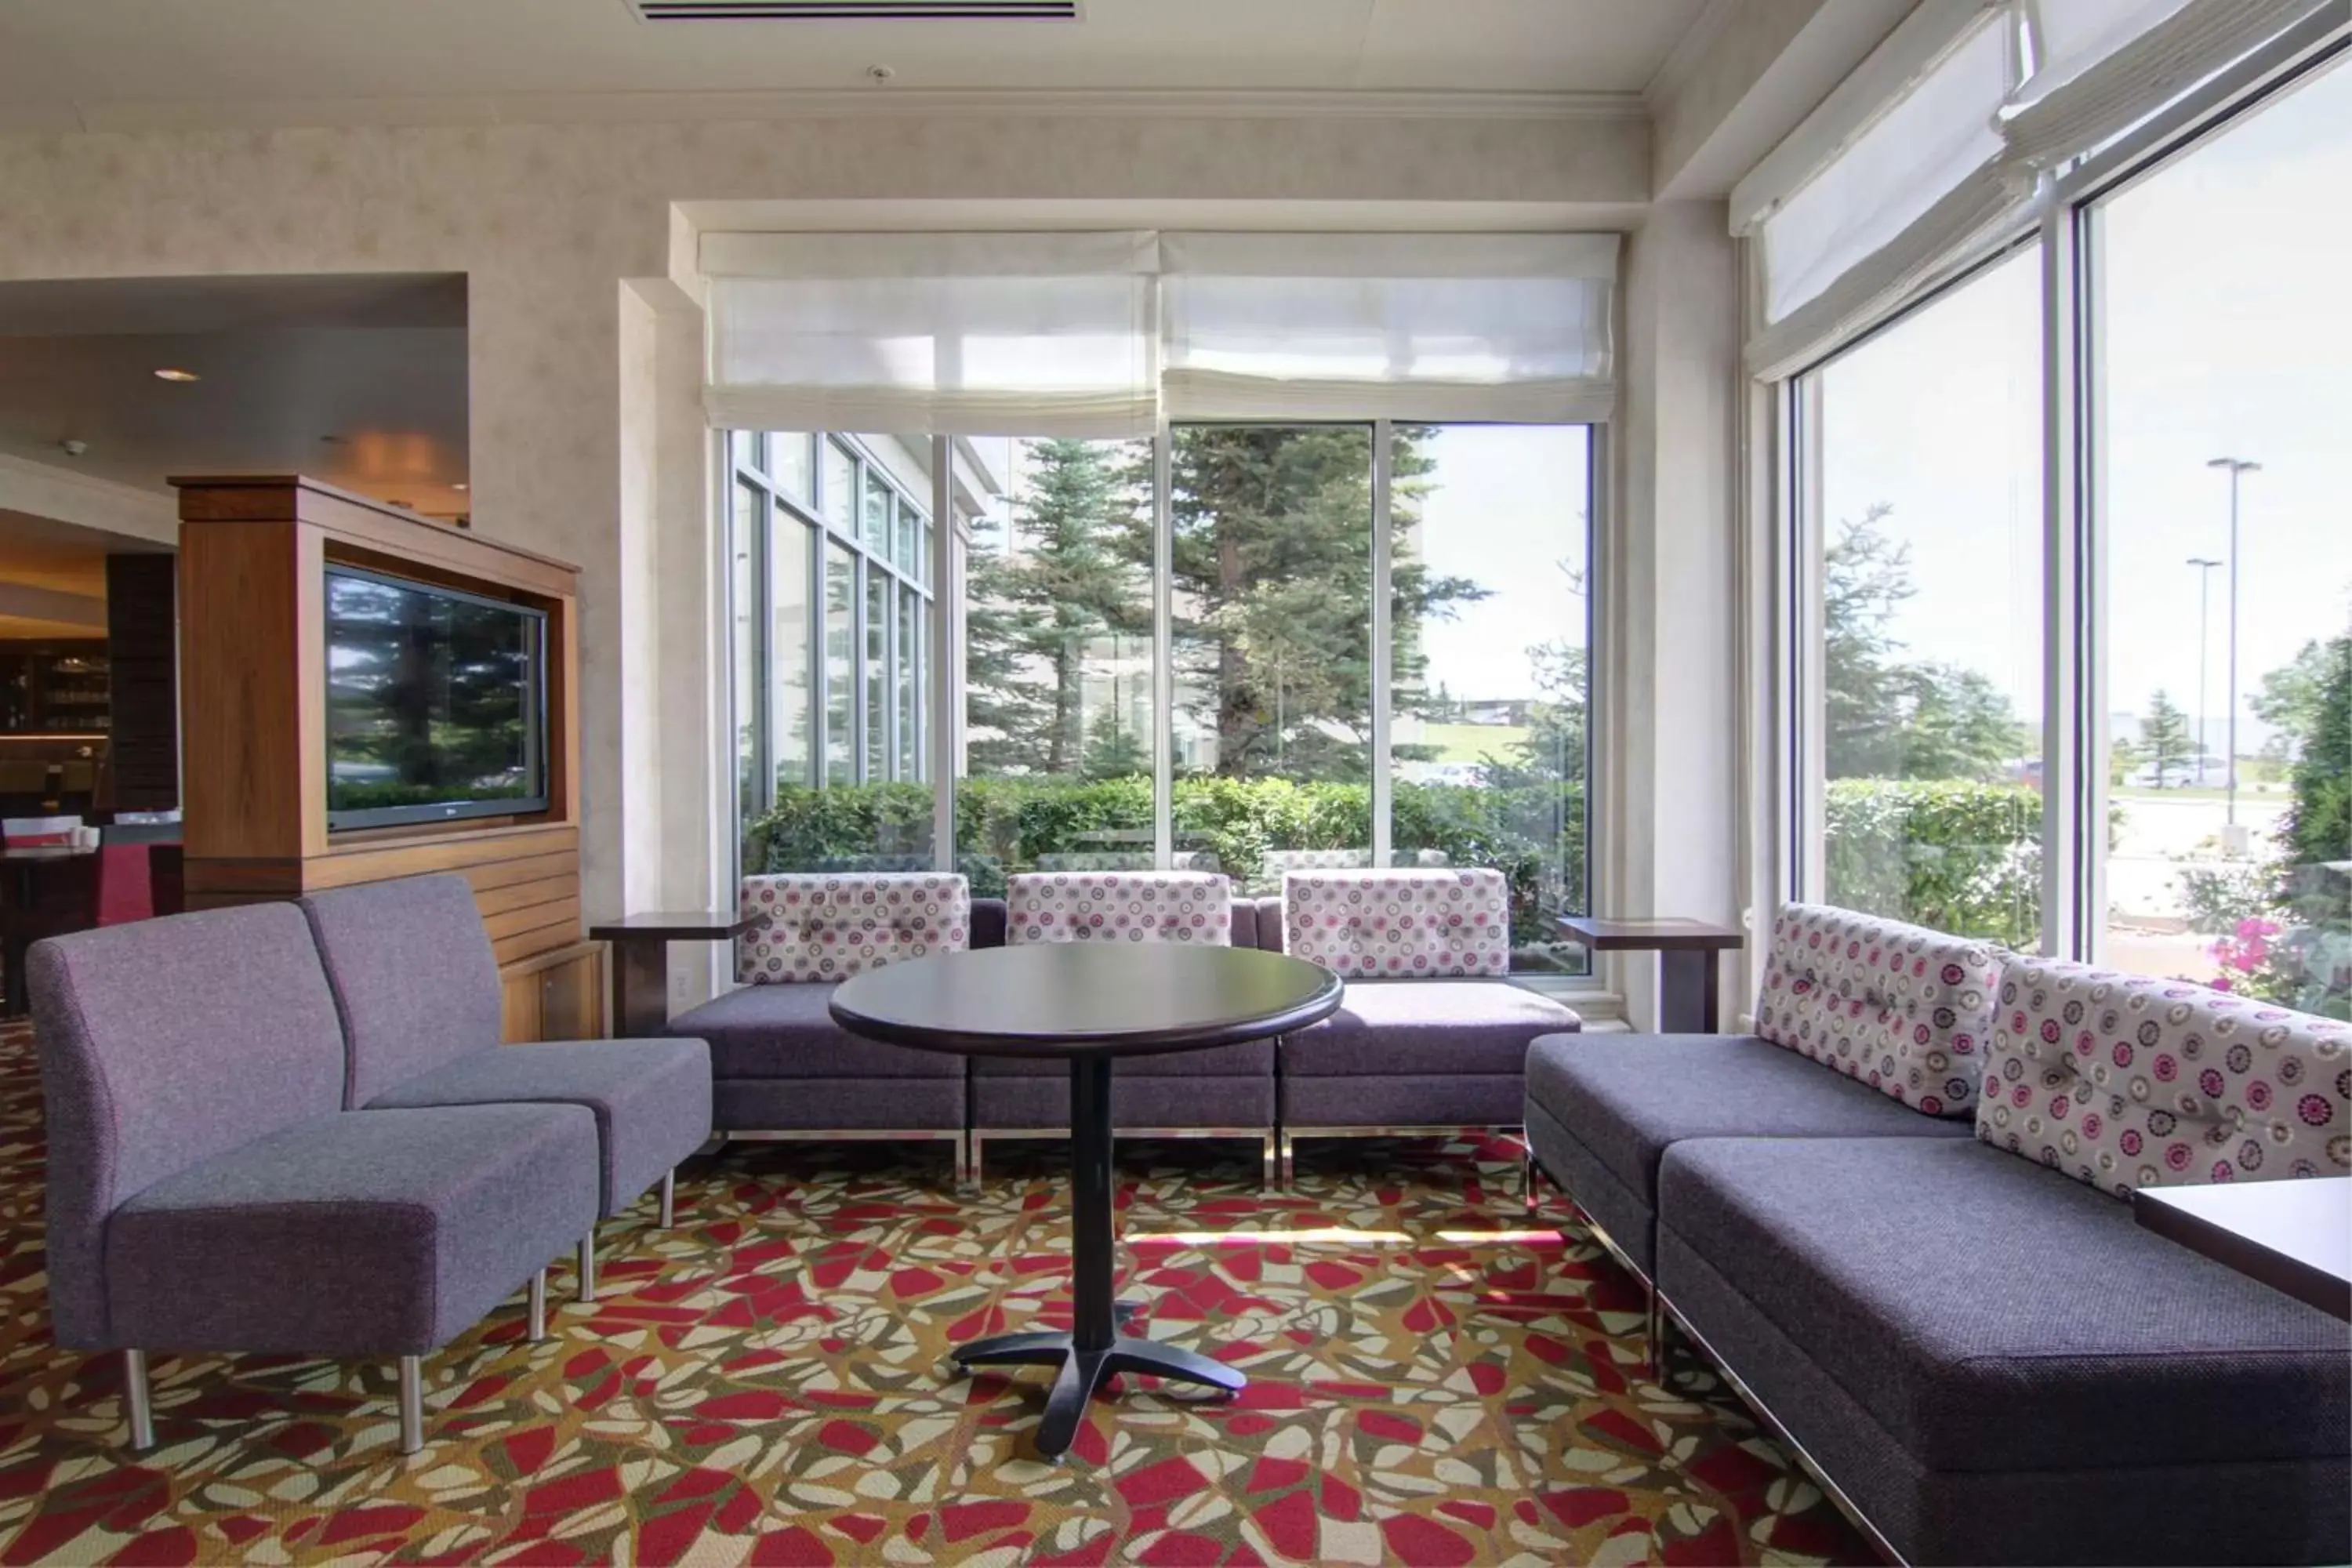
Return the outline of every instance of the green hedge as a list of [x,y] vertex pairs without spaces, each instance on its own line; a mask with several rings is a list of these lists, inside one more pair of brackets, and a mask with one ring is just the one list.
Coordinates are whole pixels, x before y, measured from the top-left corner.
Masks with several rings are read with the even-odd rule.
[[[1496,789],[1400,782],[1395,786],[1391,819],[1394,847],[1402,858],[1427,852],[1443,864],[1498,868],[1510,884],[1515,945],[1525,953],[1553,952],[1555,915],[1584,909],[1584,792],[1574,783]],[[1152,793],[1149,778],[1127,777],[1103,781],[1003,778],[961,781],[957,786],[956,860],[978,897],[1003,896],[1006,873],[1034,868],[1040,856],[1151,851]],[[1173,828],[1179,854],[1200,854],[1233,877],[1244,893],[1278,892],[1279,876],[1265,862],[1275,850],[1362,849],[1370,843],[1370,790],[1364,784],[1187,776],[1173,783]],[[919,784],[781,789],[776,807],[746,828],[742,861],[747,871],[924,868],[930,863],[931,791]]]
[[1838,905],[2029,951],[2039,943],[2042,797],[2033,788],[1956,781],[1843,779],[1830,782],[1826,794],[1826,900]]

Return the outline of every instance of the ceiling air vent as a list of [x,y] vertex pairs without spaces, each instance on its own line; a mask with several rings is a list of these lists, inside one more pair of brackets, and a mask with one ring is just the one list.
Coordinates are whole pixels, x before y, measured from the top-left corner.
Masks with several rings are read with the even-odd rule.
[[1081,0],[625,0],[632,12],[646,22],[695,22],[770,20],[941,21],[946,20],[1078,21]]

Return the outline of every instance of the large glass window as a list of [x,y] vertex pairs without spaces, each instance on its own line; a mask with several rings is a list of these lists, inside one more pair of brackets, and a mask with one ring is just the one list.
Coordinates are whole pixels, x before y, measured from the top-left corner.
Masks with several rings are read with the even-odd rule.
[[1224,869],[1244,893],[1278,893],[1284,870],[1309,867],[1369,867],[1372,862],[1370,794],[1371,718],[1372,427],[1347,425],[1299,426],[1178,426],[1171,434],[1173,656],[1176,679],[1173,822],[1178,862]]
[[2352,1008],[2352,516],[2344,499],[2352,492],[2352,314],[2343,287],[2352,252],[2344,194],[2352,190],[2352,70],[2337,67],[2086,208],[2088,248],[2098,272],[2094,380],[2103,414],[2095,461],[2107,563],[2101,667],[2110,803],[2102,959],[2120,968],[2190,979],[2343,1017]]
[[1583,426],[1400,426],[1392,437],[1391,677],[1391,862],[1405,866],[1480,866],[1503,870],[1512,890],[1514,969],[1584,973],[1584,950],[1559,941],[1556,916],[1586,910],[1585,812],[1588,772],[1590,432]]
[[1818,742],[1823,884],[1818,895],[1837,905],[2031,950],[2039,941],[2042,876],[2041,318],[2038,253],[2029,250],[1990,266],[1799,380],[1797,464],[1808,570],[1817,575],[1819,690],[1803,708]]
[[[951,703],[944,770],[954,782],[955,863],[987,897],[1013,871],[1158,867],[1164,836],[1175,867],[1225,870],[1244,895],[1276,894],[1289,868],[1395,865],[1496,867],[1511,885],[1518,970],[1580,973],[1581,952],[1554,942],[1553,917],[1585,907],[1591,434],[1584,426],[1178,426],[1169,437],[1169,511],[1157,520],[1152,442],[821,435],[765,437],[768,467],[745,471],[764,547],[766,648],[740,662],[737,680],[770,682],[767,794],[745,798],[745,865],[761,869],[931,865],[934,700]],[[1386,430],[1389,676],[1383,688],[1374,661],[1375,441]],[[813,507],[775,489],[770,470],[786,440],[816,466]],[[1154,570],[1164,550],[1171,707],[1160,705]],[[1387,821],[1374,816],[1378,716],[1391,746]],[[942,527],[957,605],[934,603],[932,549]],[[932,670],[932,617],[948,612],[949,668]],[[1155,792],[1155,754],[1164,737],[1171,763],[1167,795]]]
[[907,555],[909,542],[929,536],[927,499],[933,444],[928,437],[734,432],[727,444],[737,501],[730,514],[741,859],[747,870],[928,868],[932,851],[923,673],[927,668],[928,578]]
[[1045,439],[977,443],[976,461],[1002,479],[1001,501],[972,519],[967,569],[963,684],[966,785],[959,794],[958,841],[977,894],[999,889],[1007,873],[1040,869],[1148,868],[1155,865],[1152,768],[1150,451],[1149,444]]

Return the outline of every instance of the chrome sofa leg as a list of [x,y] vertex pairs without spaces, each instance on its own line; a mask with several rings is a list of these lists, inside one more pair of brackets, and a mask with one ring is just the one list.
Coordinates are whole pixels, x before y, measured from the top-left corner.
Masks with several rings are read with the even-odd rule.
[[1524,1211],[1530,1218],[1538,1214],[1541,1206],[1537,1184],[1538,1171],[1531,1145],[1523,1143],[1521,1169]]
[[147,1353],[141,1349],[126,1349],[121,1352],[124,1405],[130,1430],[130,1444],[134,1450],[144,1451],[154,1446]]
[[1650,1380],[1662,1390],[1669,1388],[1668,1359],[1665,1337],[1667,1331],[1666,1318],[1661,1297],[1654,1286],[1649,1292],[1645,1330]]
[[542,1342],[547,1338],[546,1321],[548,1270],[543,1265],[531,1278],[529,1289],[527,1338],[530,1342]]
[[676,1221],[675,1200],[676,1173],[674,1168],[665,1172],[661,1180],[659,1204],[659,1226],[666,1229],[674,1227]]
[[1295,1147],[1293,1139],[1286,1130],[1278,1133],[1278,1184],[1281,1190],[1286,1193],[1295,1189]]
[[403,1354],[399,1361],[400,1450],[404,1455],[413,1455],[423,1447],[423,1436],[421,1357]]
[[984,1138],[977,1130],[959,1136],[957,1140],[958,1182],[960,1188],[968,1192],[977,1192],[984,1183],[982,1170]]
[[1261,1192],[1272,1192],[1276,1190],[1278,1179],[1278,1139],[1275,1133],[1269,1132],[1262,1137],[1262,1160]]
[[582,1303],[594,1303],[597,1300],[595,1238],[593,1231],[579,1241],[577,1257],[578,1299]]

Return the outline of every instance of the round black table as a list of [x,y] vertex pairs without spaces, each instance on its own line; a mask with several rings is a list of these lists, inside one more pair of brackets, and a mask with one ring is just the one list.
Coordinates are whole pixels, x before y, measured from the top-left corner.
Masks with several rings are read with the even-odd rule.
[[1211,1047],[1274,1036],[1317,1022],[1337,1010],[1342,987],[1336,974],[1301,960],[1257,950],[1151,943],[1048,943],[937,955],[869,972],[842,984],[829,1004],[833,1018],[857,1036],[914,1048],[959,1054],[1065,1059],[1070,1064],[1074,1176],[1074,1331],[1009,1332],[958,1347],[950,1355],[959,1365],[1048,1365],[1059,1368],[1035,1443],[1049,1460],[1067,1450],[1097,1387],[1116,1373],[1129,1372],[1239,1391],[1247,1379],[1212,1358],[1118,1331],[1125,1314],[1114,1297],[1111,1081],[1116,1058]]

